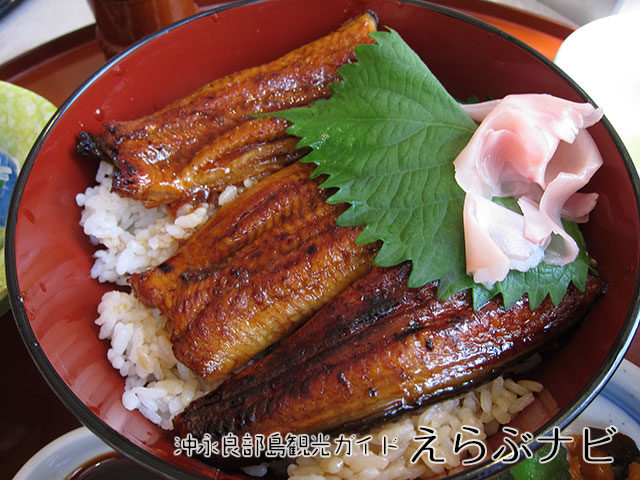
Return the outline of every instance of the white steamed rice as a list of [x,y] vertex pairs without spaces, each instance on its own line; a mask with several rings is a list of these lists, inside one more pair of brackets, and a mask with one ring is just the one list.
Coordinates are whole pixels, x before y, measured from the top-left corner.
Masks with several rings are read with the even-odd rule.
[[[173,354],[165,319],[157,309],[146,308],[131,294],[113,290],[104,295],[98,308],[96,324],[100,326],[99,339],[109,339],[111,344],[106,357],[125,379],[125,390],[122,397],[123,406],[131,410],[137,409],[148,419],[166,429],[172,429],[172,418],[194,399],[211,390],[215,385],[202,381],[186,367],[178,362]],[[83,208],[80,224],[93,243],[103,247],[95,252],[95,260],[90,277],[124,286],[129,275],[158,265],[170,257],[177,249],[180,241],[188,237],[216,211],[206,204],[195,208],[185,207],[174,219],[164,207],[148,209],[135,200],[124,198],[110,191],[113,166],[102,161],[96,176],[97,185],[76,196],[77,204]]]
[[[291,480],[383,479],[396,480],[430,476],[459,467],[464,454],[453,454],[453,437],[463,424],[477,428],[482,433],[475,439],[485,439],[533,401],[533,393],[541,390],[542,386],[536,382],[524,381],[517,382],[499,377],[491,382],[455,398],[438,403],[417,414],[387,424],[371,432],[370,451],[365,456],[362,451],[323,458],[299,458],[287,468]],[[130,293],[114,290],[104,295],[98,308],[99,338],[111,341],[106,357],[125,379],[125,390],[121,400],[126,409],[138,411],[152,422],[165,429],[172,429],[172,418],[184,409],[191,401],[215,388],[216,384],[205,382],[177,361],[172,351],[166,319],[158,310],[145,307]],[[90,277],[124,286],[129,275],[159,265],[176,251],[180,241],[188,237],[217,211],[213,206],[183,207],[174,219],[164,207],[147,209],[137,201],[120,197],[110,191],[113,166],[102,161],[96,176],[97,185],[76,196],[77,203],[83,210],[80,224],[93,243],[102,247],[96,251]],[[435,447],[439,455],[446,459],[445,464],[432,464],[423,455],[415,464],[409,460],[419,446],[413,438],[420,435],[417,426],[432,427],[437,433]],[[218,206],[231,201],[243,190],[255,182],[248,180],[241,186],[229,186],[218,196]],[[385,456],[380,455],[381,441],[385,436],[396,440],[397,449],[392,450]],[[254,471],[264,473],[263,466]]]
[[80,224],[93,243],[105,247],[96,251],[95,256],[96,260],[91,271],[91,277],[96,278],[101,282],[111,282],[124,285],[128,275],[143,271],[157,265],[167,259],[176,251],[179,241],[188,237],[215,212],[206,204],[191,210],[180,211],[175,219],[170,216],[165,207],[147,209],[137,200],[122,197],[110,191],[113,166],[105,162],[101,162],[96,176],[97,186],[88,188],[85,192],[77,195],[76,202],[83,209]]

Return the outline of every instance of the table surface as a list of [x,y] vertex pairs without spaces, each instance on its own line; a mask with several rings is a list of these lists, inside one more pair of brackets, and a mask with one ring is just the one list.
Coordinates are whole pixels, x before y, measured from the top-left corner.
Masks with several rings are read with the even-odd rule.
[[[10,369],[5,385],[19,385],[18,389],[8,389],[2,401],[2,411],[0,435],[0,478],[11,478],[24,462],[46,444],[62,434],[79,426],[78,420],[65,408],[45,382],[29,356],[19,335],[10,311],[0,319],[0,334],[4,348],[0,349],[0,363],[15,366]],[[84,0],[26,0],[0,20],[0,65],[24,53],[46,41],[93,23],[94,19]],[[73,64],[79,70],[73,74],[83,79],[94,71],[104,62],[104,57],[94,42],[84,45],[78,55],[83,55],[82,60]],[[572,24],[567,18],[550,10],[536,0],[506,0],[502,2],[552,17],[565,25]],[[36,81],[25,86],[42,94],[48,92],[59,92],[47,98],[59,105],[77,85],[41,85]],[[640,366],[640,334],[636,334],[625,358]],[[546,55],[552,57],[560,42],[557,38],[546,46]],[[16,411],[32,411],[32,416],[12,415]],[[23,34],[25,29],[29,32],[40,31],[31,38]],[[55,73],[47,76],[47,82],[56,81]],[[60,68],[54,61],[45,68]],[[78,34],[87,37],[88,28]],[[510,28],[507,21],[500,28]]]

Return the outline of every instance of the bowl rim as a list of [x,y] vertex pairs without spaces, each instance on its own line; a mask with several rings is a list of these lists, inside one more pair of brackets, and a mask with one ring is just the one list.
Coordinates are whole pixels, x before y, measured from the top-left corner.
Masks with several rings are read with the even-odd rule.
[[[5,249],[7,280],[12,311],[17,327],[30,355],[49,386],[68,409],[90,430],[107,444],[124,455],[162,474],[178,480],[195,480],[203,477],[178,467],[154,455],[131,441],[109,426],[85,405],[72,391],[48,360],[33,331],[20,294],[16,269],[15,246],[16,222],[21,199],[31,170],[40,150],[52,129],[73,103],[98,79],[124,58],[155,39],[187,23],[230,9],[253,4],[266,3],[273,0],[239,0],[206,10],[168,26],[144,38],[109,60],[77,88],[64,102],[46,125],[31,150],[17,179],[8,214]],[[534,439],[527,443],[533,451],[543,445],[536,438],[545,435],[555,426],[563,429],[577,417],[593,400],[609,380],[622,361],[640,323],[640,276],[639,272],[634,288],[632,301],[621,329],[604,361],[589,383],[575,398],[574,402],[560,411],[534,433]],[[562,69],[545,56],[514,36],[477,18],[449,7],[422,0],[394,0],[400,3],[418,6],[472,25],[504,39],[541,61],[558,75],[586,102],[596,104]],[[607,118],[603,117],[601,121],[622,159],[631,182],[637,208],[640,213],[640,181],[638,174],[624,145]],[[452,480],[492,477],[510,467],[499,460],[488,460],[448,477]],[[640,260],[636,268],[640,272]],[[220,469],[219,474],[226,475]]]

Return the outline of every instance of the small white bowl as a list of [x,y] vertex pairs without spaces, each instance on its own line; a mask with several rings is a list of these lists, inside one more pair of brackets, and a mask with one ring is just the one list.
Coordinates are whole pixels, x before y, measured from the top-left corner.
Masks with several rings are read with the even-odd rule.
[[65,480],[77,469],[91,460],[114,451],[85,427],[80,427],[61,436],[44,447],[33,456],[14,476],[14,480]]

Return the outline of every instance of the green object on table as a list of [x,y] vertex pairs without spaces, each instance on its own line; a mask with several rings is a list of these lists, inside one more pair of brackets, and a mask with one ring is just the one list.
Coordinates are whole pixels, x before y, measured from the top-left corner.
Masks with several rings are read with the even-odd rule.
[[4,314],[9,307],[6,283],[4,253],[5,231],[10,200],[19,171],[39,135],[57,108],[47,100],[30,91],[7,82],[0,81],[0,249],[0,314]]

